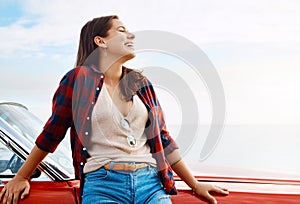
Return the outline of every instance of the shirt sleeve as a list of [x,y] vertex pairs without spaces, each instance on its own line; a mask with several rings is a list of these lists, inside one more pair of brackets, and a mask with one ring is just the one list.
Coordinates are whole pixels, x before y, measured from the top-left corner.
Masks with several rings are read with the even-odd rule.
[[177,144],[173,138],[170,135],[165,122],[164,115],[163,111],[156,94],[152,85],[150,81],[147,82],[149,83],[151,88],[150,89],[152,93],[151,94],[153,98],[153,101],[155,101],[156,107],[156,114],[159,120],[160,126],[160,134],[163,147],[164,151],[165,154],[167,155],[174,151],[174,150],[179,148]]
[[60,142],[61,142],[72,123],[72,103],[73,87],[74,81],[71,73],[70,72],[64,76],[61,81],[58,88],[55,93],[53,98],[52,107],[52,114],[46,123],[41,134],[37,138],[35,144],[42,150],[49,152],[54,152]]
[[[166,127],[166,125],[164,121],[164,119],[160,120],[163,121],[161,132],[161,136],[162,146],[163,144],[165,154],[167,155],[173,152],[174,150],[179,148],[177,144],[174,139],[170,136],[169,132]],[[162,115],[161,117],[163,117]]]

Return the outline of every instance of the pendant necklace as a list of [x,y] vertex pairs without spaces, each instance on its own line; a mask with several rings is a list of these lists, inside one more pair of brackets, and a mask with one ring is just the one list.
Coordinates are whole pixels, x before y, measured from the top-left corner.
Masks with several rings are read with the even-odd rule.
[[126,118],[122,118],[121,121],[121,126],[126,129],[130,131],[130,132],[127,136],[127,141],[129,146],[134,147],[136,146],[136,141],[135,137],[131,134],[130,134],[132,130],[131,129],[129,121]]
[[[115,106],[115,107],[117,111],[120,115],[121,116],[120,125],[130,133],[125,134],[127,135],[127,142],[129,146],[133,148],[135,147],[137,142],[135,138],[132,134],[132,129],[131,129],[129,121],[124,117],[122,113],[118,110],[117,106]],[[114,103],[112,99],[112,98],[111,96],[112,103]],[[129,106],[126,108],[130,109]],[[108,92],[109,92],[107,88],[106,88]],[[129,109],[128,114],[130,111]],[[132,105],[133,107],[133,104]]]
[[[129,131],[129,134],[127,134],[127,142],[129,146],[134,148],[135,147],[137,142],[134,136],[132,134],[132,130],[129,122],[122,114],[121,125],[124,129],[125,129]],[[134,104],[133,103],[132,101],[132,105],[131,109],[132,109]],[[130,112],[130,110],[129,110],[127,115],[127,117]]]

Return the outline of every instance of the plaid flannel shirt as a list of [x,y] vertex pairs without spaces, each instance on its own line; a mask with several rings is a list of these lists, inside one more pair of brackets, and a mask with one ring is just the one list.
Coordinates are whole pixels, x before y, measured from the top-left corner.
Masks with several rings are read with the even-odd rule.
[[[62,79],[53,99],[52,115],[46,123],[41,133],[36,140],[36,145],[41,149],[48,152],[53,152],[65,136],[68,128],[71,127],[70,132],[72,153],[74,170],[76,179],[83,181],[83,167],[89,155],[86,149],[83,145],[85,140],[91,135],[91,116],[93,108],[101,90],[104,79],[104,74],[99,71],[95,66],[82,66],[73,69],[66,74]],[[164,154],[169,154],[178,147],[174,140],[170,137],[166,127],[162,111],[152,85],[146,78],[134,84],[136,88],[136,93],[145,105],[148,111],[148,120],[146,124],[145,131],[147,138],[147,143],[150,147],[153,156],[157,162],[158,175],[165,189],[168,194],[177,194],[173,177],[172,170]],[[81,181],[81,189],[83,183]]]

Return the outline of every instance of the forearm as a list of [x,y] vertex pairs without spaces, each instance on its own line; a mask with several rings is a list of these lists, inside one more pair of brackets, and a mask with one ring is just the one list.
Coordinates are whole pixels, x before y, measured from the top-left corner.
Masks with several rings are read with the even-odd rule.
[[22,166],[19,170],[16,176],[17,176],[28,179],[28,181],[35,170],[38,166],[41,161],[47,156],[48,152],[46,152],[40,149],[36,146],[34,146],[34,147],[26,160]]
[[175,173],[191,188],[194,189],[197,183],[197,181],[195,177],[192,174],[186,165],[183,160],[181,160],[171,166]]

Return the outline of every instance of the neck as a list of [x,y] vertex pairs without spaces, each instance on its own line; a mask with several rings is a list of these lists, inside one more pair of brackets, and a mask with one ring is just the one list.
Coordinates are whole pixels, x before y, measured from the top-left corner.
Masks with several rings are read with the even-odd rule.
[[122,72],[122,64],[114,64],[108,68],[104,73],[105,74],[105,78],[104,80],[106,84],[110,86],[114,86],[118,85],[121,78]]
[[104,73],[105,77],[104,81],[107,85],[111,86],[115,86],[118,85],[121,78],[122,72],[122,67],[125,62],[129,60],[128,56],[118,57],[110,54],[110,55],[104,57],[103,55],[100,55],[99,64],[99,66],[102,72]]

